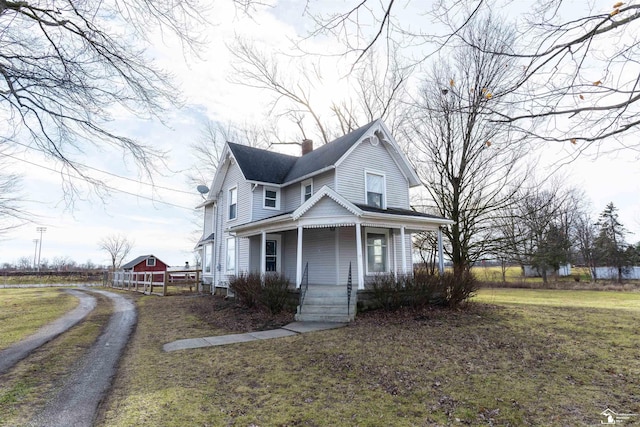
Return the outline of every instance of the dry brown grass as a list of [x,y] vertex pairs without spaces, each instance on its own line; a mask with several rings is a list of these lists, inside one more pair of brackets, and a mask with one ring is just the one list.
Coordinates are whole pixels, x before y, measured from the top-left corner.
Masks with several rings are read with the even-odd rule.
[[599,424],[599,413],[607,407],[622,412],[640,412],[640,402],[637,397],[640,362],[636,355],[640,344],[640,295],[632,293],[510,290],[481,291],[477,301],[458,311],[434,310],[364,313],[347,328],[270,340],[168,353],[161,352],[162,344],[181,338],[214,335],[265,327],[287,321],[251,314],[224,301],[194,297],[138,297],[140,320],[98,424],[104,426],[161,425],[166,426],[322,426],[549,425],[554,426]]
[[87,351],[97,338],[108,320],[112,310],[112,305],[108,298],[98,294],[93,294],[97,300],[97,306],[84,320],[59,337],[37,349],[29,356],[4,375],[0,375],[0,426],[20,426],[27,425],[28,420],[51,398],[51,394],[55,389],[72,371],[82,359],[82,355]]

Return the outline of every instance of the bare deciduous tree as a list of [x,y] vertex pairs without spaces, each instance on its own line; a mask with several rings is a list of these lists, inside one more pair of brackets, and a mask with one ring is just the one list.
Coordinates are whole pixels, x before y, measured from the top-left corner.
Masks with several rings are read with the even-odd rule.
[[[330,34],[343,43],[346,48],[340,53],[358,63],[371,49],[380,48],[388,52],[401,50],[417,63],[424,62],[446,46],[463,42],[481,51],[505,56],[519,72],[519,78],[512,86],[503,88],[503,93],[513,93],[512,101],[514,108],[499,119],[515,125],[528,135],[545,141],[564,142],[568,147],[568,159],[574,158],[596,144],[600,152],[621,149],[640,150],[640,144],[623,140],[624,134],[637,133],[640,123],[640,5],[625,2],[595,3],[584,2],[579,4],[565,0],[538,0],[524,5],[520,2],[497,2],[489,0],[475,0],[422,2],[412,1],[408,2],[360,0],[346,3],[342,9],[326,14],[316,11],[310,5],[305,11],[316,23],[309,37]],[[465,36],[465,30],[498,6],[504,15],[498,19],[518,30],[518,38],[511,51],[490,49]],[[421,16],[420,24],[405,18],[407,14]]]
[[144,44],[155,30],[166,29],[179,36],[186,46],[195,41],[193,35],[194,22],[200,21],[201,6],[197,0],[138,0],[130,2],[92,0],[80,2],[69,0],[55,1],[36,0],[32,1],[0,1],[0,93],[1,117],[4,124],[0,142],[12,146],[19,145],[38,151],[62,164],[62,178],[67,177],[63,187],[66,197],[73,197],[78,191],[77,182],[69,177],[80,177],[92,184],[101,184],[82,163],[83,152],[89,147],[112,148],[123,151],[136,162],[143,174],[151,177],[157,162],[163,154],[139,141],[117,132],[109,123],[116,111],[124,110],[142,117],[156,116],[166,106],[179,102],[167,74],[155,67],[144,49]]
[[[407,81],[412,71],[412,67],[403,67],[395,59],[386,65],[380,62],[373,51],[369,52],[360,67],[356,68],[341,79],[349,87],[349,91],[330,101],[329,105],[323,105],[314,95],[321,93],[323,86],[337,84],[323,76],[322,57],[312,64],[308,55],[302,57],[308,62],[292,58],[288,55],[274,53],[269,55],[252,43],[241,39],[237,39],[232,49],[235,60],[234,66],[235,76],[231,79],[234,83],[270,91],[274,97],[270,107],[272,116],[278,119],[283,117],[296,126],[300,131],[295,140],[315,139],[324,144],[378,118],[383,118],[393,133],[403,124],[405,119]],[[279,140],[278,136],[273,134],[274,139]]]
[[564,186],[559,178],[553,177],[544,183],[531,180],[521,187],[513,199],[513,203],[496,212],[494,220],[494,233],[498,238],[494,254],[505,261],[519,264],[524,270],[525,266],[535,268],[542,278],[545,285],[548,281],[548,273],[558,270],[560,266],[571,262],[571,249],[575,240],[579,217],[584,215],[583,194],[578,190]]
[[[421,98],[415,109],[412,129],[408,137],[415,149],[412,157],[435,206],[436,213],[455,222],[443,232],[448,242],[445,249],[457,272],[469,269],[475,261],[488,252],[492,241],[490,220],[494,211],[510,203],[524,175],[519,169],[523,146],[509,133],[509,129],[492,121],[494,110],[498,110],[501,99],[492,95],[510,82],[511,72],[500,55],[489,54],[464,46],[446,53],[450,57],[434,65],[425,82]],[[512,36],[504,29],[487,20],[482,24],[468,29],[468,37],[476,38],[491,49],[508,48]]]
[[[21,178],[18,174],[0,172],[0,236],[11,229],[16,228],[25,223],[28,219],[24,214],[20,203],[22,199],[21,191]],[[3,156],[5,151],[0,151],[0,168],[4,170],[5,162]]]
[[575,231],[574,235],[578,252],[584,264],[589,268],[592,282],[597,282],[596,257],[594,246],[598,233],[596,222],[588,213],[584,212],[579,215],[576,219]]
[[99,248],[107,252],[111,263],[112,271],[114,271],[120,267],[123,261],[128,255],[133,247],[133,242],[129,240],[126,236],[119,234],[112,234],[102,238],[99,242]]

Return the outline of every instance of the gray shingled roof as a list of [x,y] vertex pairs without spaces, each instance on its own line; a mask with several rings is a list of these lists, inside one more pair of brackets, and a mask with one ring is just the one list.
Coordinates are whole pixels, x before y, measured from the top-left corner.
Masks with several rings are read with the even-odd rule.
[[151,254],[149,255],[145,255],[139,256],[131,261],[128,262],[120,267],[122,269],[130,269],[134,267],[141,262],[151,257],[155,258],[158,261],[162,262],[162,261],[158,259],[158,258]]
[[288,172],[293,166],[299,158],[297,157],[233,143],[228,144],[246,179],[250,181],[266,182],[279,184],[283,183]]
[[287,155],[233,143],[228,144],[246,179],[252,181],[280,184],[290,182],[335,164],[362,136],[371,126],[374,122],[370,123],[351,132],[300,157]]
[[388,207],[384,209],[379,208],[363,204],[354,204],[360,209],[367,212],[380,213],[395,215],[422,217],[436,219],[445,219],[441,217],[412,210],[393,207]]

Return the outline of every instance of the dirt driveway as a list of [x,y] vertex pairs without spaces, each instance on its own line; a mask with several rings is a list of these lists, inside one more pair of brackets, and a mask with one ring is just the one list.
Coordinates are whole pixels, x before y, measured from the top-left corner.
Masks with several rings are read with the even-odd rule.
[[[113,305],[112,313],[102,333],[78,363],[78,367],[59,387],[52,398],[39,413],[34,416],[28,425],[32,426],[61,427],[87,427],[92,425],[96,416],[98,405],[110,388],[121,356],[137,321],[137,314],[135,306],[132,301],[122,295],[106,291],[94,289],[86,289],[86,291],[103,295],[111,300]],[[75,291],[92,300],[95,307],[95,298],[80,291]]]

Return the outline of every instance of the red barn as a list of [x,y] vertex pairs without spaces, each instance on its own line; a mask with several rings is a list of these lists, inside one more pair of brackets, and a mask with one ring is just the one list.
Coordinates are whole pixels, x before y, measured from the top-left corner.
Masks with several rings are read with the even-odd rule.
[[[138,257],[124,265],[120,268],[126,272],[166,272],[168,266],[163,262],[159,259],[153,255],[144,255]],[[153,281],[162,281],[162,275],[154,275]]]

